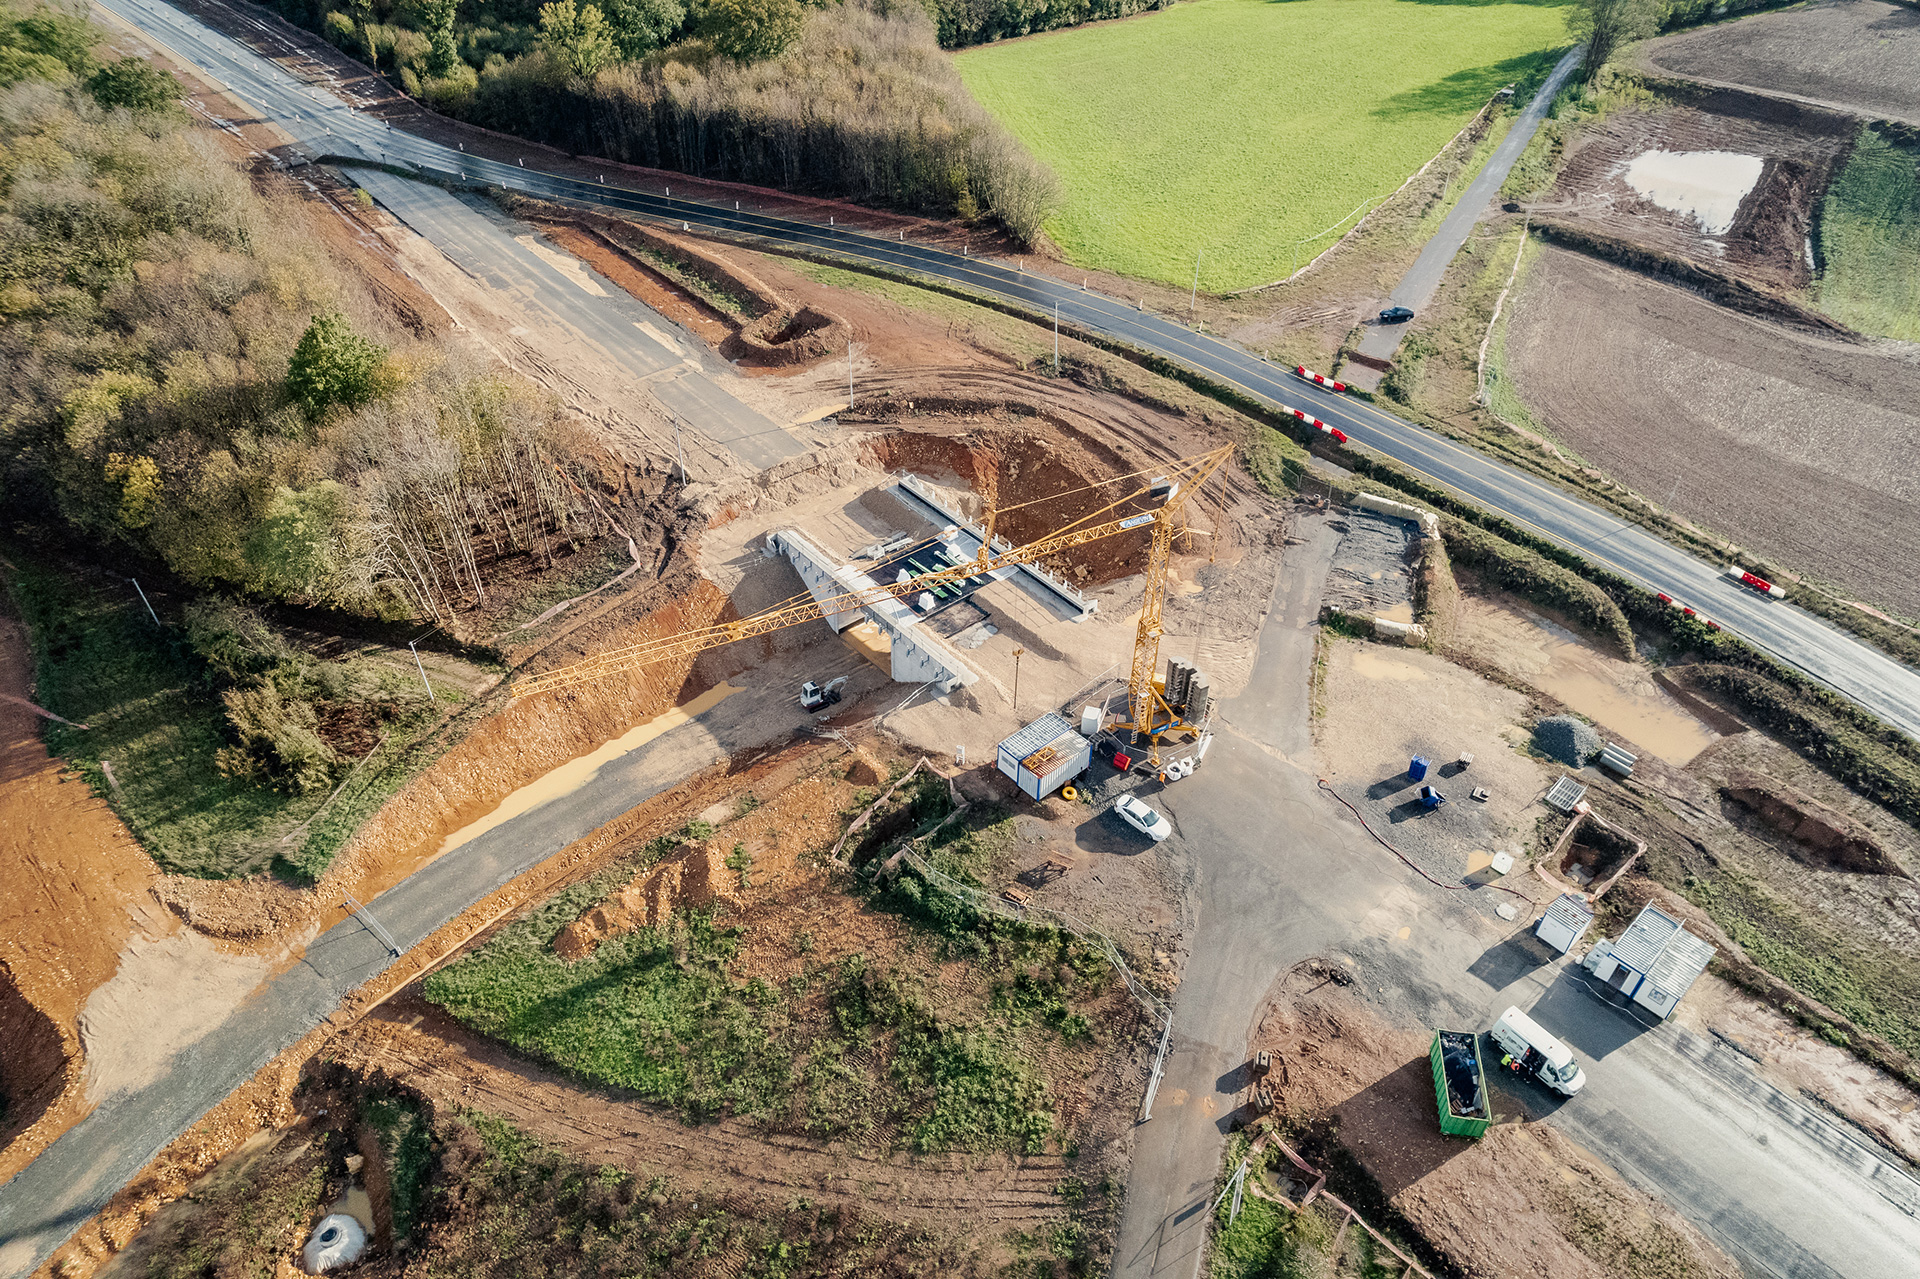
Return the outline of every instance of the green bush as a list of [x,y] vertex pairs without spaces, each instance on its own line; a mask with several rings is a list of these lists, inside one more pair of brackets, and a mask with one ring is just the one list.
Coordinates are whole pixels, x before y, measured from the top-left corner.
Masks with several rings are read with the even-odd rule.
[[94,99],[107,109],[124,109],[139,114],[178,112],[183,91],[173,75],[154,66],[143,58],[129,57],[107,64],[89,78],[87,86]]
[[1532,551],[1453,518],[1442,519],[1442,535],[1453,564],[1466,566],[1491,583],[1549,609],[1559,612],[1594,633],[1612,642],[1629,660],[1636,654],[1631,626],[1619,605],[1596,584]]

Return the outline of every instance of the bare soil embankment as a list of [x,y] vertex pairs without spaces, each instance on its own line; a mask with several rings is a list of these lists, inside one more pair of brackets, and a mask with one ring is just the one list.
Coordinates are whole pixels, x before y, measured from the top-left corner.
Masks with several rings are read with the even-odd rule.
[[1584,461],[1695,523],[1905,616],[1920,616],[1920,581],[1911,570],[1920,553],[1920,454],[1910,446],[1920,431],[1920,356],[1898,345],[1861,346],[1824,340],[1730,313],[1693,294],[1576,253],[1543,247],[1519,292],[1507,340],[1508,368],[1523,401]]
[[[1858,124],[1842,115],[1736,91],[1711,89],[1688,95],[1683,86],[1678,98],[1649,110],[1621,109],[1582,127],[1569,144],[1560,177],[1546,196],[1527,205],[1535,223],[1566,226],[1667,255],[1777,294],[1806,287],[1813,275],[1807,246],[1828,184],[1850,145]],[[1762,167],[1726,225],[1655,202],[1634,185],[1632,167],[1639,158],[1657,150],[1691,157],[1675,168],[1704,177],[1713,160],[1702,154],[1726,152],[1758,159]],[[1670,191],[1670,197],[1691,194],[1683,185]]]

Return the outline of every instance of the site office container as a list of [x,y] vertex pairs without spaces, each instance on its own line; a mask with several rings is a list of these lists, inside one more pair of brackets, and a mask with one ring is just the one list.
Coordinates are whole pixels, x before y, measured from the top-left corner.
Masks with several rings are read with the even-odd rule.
[[[1436,1031],[1430,1050],[1430,1061],[1435,1083],[1440,1126],[1443,1133],[1473,1138],[1481,1137],[1492,1123],[1490,1102],[1477,1033]],[[1455,1111],[1454,1096],[1461,1096],[1466,1112]]]
[[998,769],[1014,780],[1021,792],[1036,800],[1043,799],[1091,766],[1092,746],[1059,715],[1050,713],[1000,743],[997,754]]

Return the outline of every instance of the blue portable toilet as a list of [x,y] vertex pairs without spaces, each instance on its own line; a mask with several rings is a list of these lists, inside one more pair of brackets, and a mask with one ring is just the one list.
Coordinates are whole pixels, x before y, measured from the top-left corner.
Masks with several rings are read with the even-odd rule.
[[1427,809],[1435,809],[1446,802],[1443,795],[1430,785],[1424,785],[1420,789],[1419,794],[1420,800]]
[[1425,778],[1431,765],[1431,761],[1425,757],[1416,755],[1411,758],[1407,774],[1411,780],[1420,781]]

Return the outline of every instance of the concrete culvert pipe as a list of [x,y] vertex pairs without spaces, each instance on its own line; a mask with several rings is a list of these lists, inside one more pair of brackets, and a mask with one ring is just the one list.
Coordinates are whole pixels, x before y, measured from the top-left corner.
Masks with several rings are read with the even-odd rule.
[[307,1272],[317,1274],[343,1267],[358,1259],[366,1246],[367,1238],[365,1230],[353,1216],[335,1213],[324,1218],[315,1229],[303,1249],[303,1265]]

